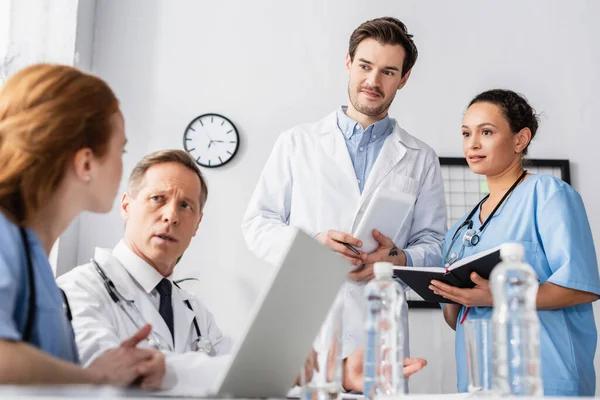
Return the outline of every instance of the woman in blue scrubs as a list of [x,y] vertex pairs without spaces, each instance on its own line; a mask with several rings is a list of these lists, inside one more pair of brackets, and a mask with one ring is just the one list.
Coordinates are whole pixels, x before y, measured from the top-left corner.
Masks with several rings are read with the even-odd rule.
[[159,388],[164,374],[164,358],[160,352],[135,348],[136,344],[148,335],[150,327],[145,327],[134,337],[124,342],[121,348],[107,351],[85,369],[78,366],[78,356],[70,323],[65,312],[63,296],[55,283],[48,257],[53,244],[81,211],[108,213],[116,195],[122,172],[122,154],[126,142],[123,118],[115,95],[105,82],[96,77],[67,66],[39,64],[20,70],[7,81],[0,92],[0,384],[57,384],[80,383],[128,385],[135,381],[148,388]]
[[[600,296],[600,283],[597,260],[591,231],[582,199],[572,187],[553,176],[541,174],[529,174],[524,171],[523,158],[537,132],[538,122],[535,112],[523,97],[509,90],[491,90],[480,94],[472,100],[464,116],[462,128],[464,154],[472,171],[477,174],[485,175],[490,191],[489,197],[475,209],[471,218],[473,230],[481,229],[480,242],[473,246],[466,244],[463,249],[463,237],[467,227],[461,227],[467,216],[462,219],[447,233],[443,253],[446,264],[454,252],[460,259],[497,246],[506,241],[520,242],[525,247],[525,260],[534,268],[540,281],[537,302],[540,330],[541,369],[545,395],[593,396],[595,392],[594,358],[597,340],[592,304]],[[459,392],[467,391],[467,370],[464,332],[462,322],[466,319],[490,319],[492,310],[492,299],[489,282],[474,273],[471,278],[476,285],[474,289],[458,289],[433,280],[430,290],[458,303],[444,305],[444,317],[448,324],[456,331],[455,346]],[[455,233],[458,237],[452,248],[448,248]],[[514,186],[513,190],[503,202],[502,197]]]

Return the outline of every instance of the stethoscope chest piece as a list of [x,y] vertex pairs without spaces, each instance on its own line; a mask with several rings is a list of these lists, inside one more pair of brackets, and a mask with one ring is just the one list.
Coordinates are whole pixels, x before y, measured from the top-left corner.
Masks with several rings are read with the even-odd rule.
[[203,337],[199,337],[193,342],[192,346],[192,350],[210,355],[213,353],[213,347],[211,342],[207,339]]
[[[459,259],[463,254],[466,246],[475,247],[480,241],[480,236],[499,208],[526,175],[527,171],[524,169],[520,176],[503,196],[483,223],[477,230],[473,229],[473,222],[471,218],[475,215],[476,212],[489,197],[489,193],[475,206],[456,230],[447,249],[445,264],[447,268]],[[450,253],[458,237],[459,232],[461,231],[463,227],[468,227],[463,237],[462,245],[458,253],[454,252]]]
[[479,243],[480,239],[479,232],[473,229],[470,229],[465,232],[464,239],[466,241],[472,246],[476,246]]

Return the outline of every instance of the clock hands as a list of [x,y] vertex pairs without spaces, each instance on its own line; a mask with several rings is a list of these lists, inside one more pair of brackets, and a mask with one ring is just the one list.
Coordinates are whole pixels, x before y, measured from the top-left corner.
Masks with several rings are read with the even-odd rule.
[[210,135],[209,137],[209,141],[208,148],[209,150],[213,143],[235,143],[235,141],[230,141],[218,140],[214,140],[210,139]]
[[[205,130],[203,125],[202,124],[201,130],[204,132],[211,142],[213,142],[212,138],[210,136],[206,130],[206,128]],[[209,146],[210,148],[210,145]]]
[[207,113],[199,116],[192,120],[186,129],[184,136],[184,147],[187,152],[196,156],[198,152],[201,155],[195,158],[196,163],[205,167],[218,167],[225,164],[235,156],[239,145],[239,138],[237,130],[234,124],[223,116],[217,114]]
[[212,139],[208,132],[204,128],[203,124],[201,124],[201,129],[207,137],[209,140],[208,147],[207,145],[207,150],[208,150],[212,147],[214,143],[235,143],[235,141],[215,140]]

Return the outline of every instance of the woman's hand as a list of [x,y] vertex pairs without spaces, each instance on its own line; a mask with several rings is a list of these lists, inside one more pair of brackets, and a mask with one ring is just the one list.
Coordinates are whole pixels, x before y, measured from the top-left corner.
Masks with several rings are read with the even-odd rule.
[[481,306],[493,306],[493,301],[488,279],[481,278],[477,273],[473,272],[470,276],[471,279],[476,286],[474,288],[466,289],[457,288],[436,280],[432,280],[429,289],[438,295],[468,307]]

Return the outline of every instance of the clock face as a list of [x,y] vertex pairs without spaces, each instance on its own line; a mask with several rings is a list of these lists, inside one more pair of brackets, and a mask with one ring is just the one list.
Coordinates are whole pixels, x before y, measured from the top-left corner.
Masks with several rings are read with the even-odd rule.
[[237,129],[231,121],[225,117],[220,115],[211,113],[202,115],[191,121],[184,132],[183,141],[184,148],[195,160],[200,166],[212,168],[222,166],[231,160],[237,152],[239,145],[239,137]]

